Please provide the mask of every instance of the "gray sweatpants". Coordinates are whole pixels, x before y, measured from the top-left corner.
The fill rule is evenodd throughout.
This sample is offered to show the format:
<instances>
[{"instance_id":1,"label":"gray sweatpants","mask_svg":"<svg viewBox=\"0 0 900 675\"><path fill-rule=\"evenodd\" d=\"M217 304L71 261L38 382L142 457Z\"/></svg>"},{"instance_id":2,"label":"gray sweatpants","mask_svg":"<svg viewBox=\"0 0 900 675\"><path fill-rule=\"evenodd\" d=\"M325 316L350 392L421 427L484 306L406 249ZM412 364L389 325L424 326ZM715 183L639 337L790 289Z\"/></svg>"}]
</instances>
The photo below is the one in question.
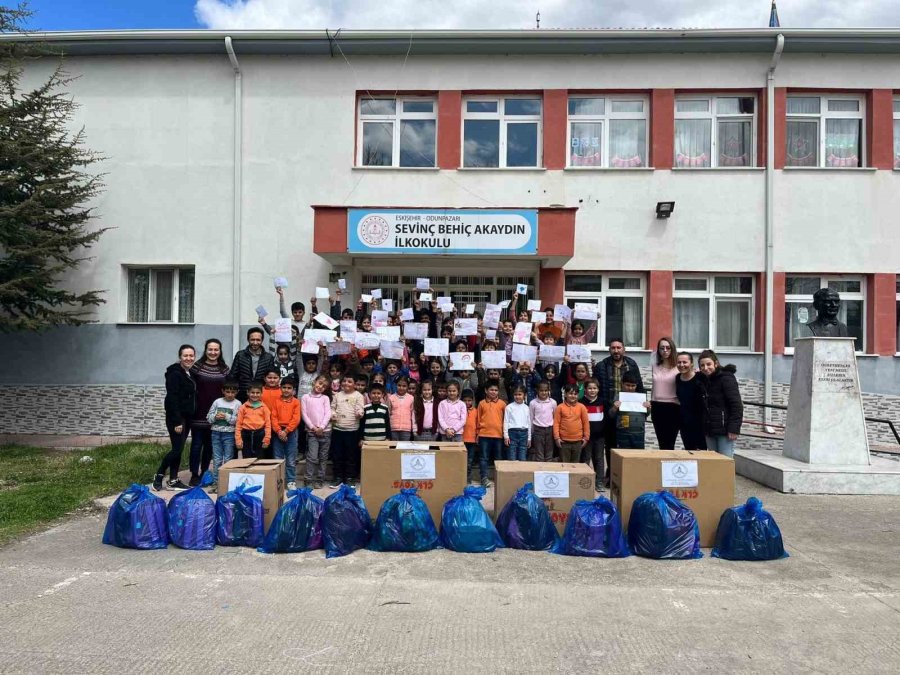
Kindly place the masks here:
<instances>
[{"instance_id":1,"label":"gray sweatpants","mask_svg":"<svg viewBox=\"0 0 900 675\"><path fill-rule=\"evenodd\" d=\"M321 481L325 481L325 472L326 464L328 459L331 439L331 432L326 430L321 437L317 436L313 433L307 431L307 449L306 458L305 479L307 483L317 479Z\"/></svg>"}]
</instances>

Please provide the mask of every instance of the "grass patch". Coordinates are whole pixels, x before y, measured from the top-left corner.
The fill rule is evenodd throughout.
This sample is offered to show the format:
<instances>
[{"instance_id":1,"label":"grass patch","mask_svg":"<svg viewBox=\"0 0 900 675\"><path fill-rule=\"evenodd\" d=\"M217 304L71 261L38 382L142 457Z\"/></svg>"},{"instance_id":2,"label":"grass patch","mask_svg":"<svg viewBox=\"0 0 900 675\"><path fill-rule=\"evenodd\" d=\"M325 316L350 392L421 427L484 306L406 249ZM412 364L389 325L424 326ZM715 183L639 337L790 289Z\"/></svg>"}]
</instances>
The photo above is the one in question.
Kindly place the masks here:
<instances>
[{"instance_id":1,"label":"grass patch","mask_svg":"<svg viewBox=\"0 0 900 675\"><path fill-rule=\"evenodd\" d=\"M20 446L0 446L0 545L45 526L80 508L89 506L94 499L121 491L133 482L149 483L166 448L157 444L127 443L96 448L68 451ZM93 462L81 462L83 456L91 456Z\"/></svg>"}]
</instances>

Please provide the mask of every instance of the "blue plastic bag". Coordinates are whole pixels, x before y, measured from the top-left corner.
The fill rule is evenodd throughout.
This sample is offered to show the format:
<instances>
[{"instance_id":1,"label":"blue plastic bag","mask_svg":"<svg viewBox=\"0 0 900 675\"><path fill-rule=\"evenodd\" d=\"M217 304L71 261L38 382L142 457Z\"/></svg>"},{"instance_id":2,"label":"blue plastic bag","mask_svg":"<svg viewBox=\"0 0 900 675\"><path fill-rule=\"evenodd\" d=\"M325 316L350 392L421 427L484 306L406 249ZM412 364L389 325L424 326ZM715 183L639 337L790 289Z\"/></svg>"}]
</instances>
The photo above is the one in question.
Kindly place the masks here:
<instances>
[{"instance_id":1,"label":"blue plastic bag","mask_svg":"<svg viewBox=\"0 0 900 675\"><path fill-rule=\"evenodd\" d=\"M307 487L288 491L289 500L277 512L262 544L257 550L263 553L294 553L323 548L322 517L324 501L312 494L312 488Z\"/></svg>"},{"instance_id":2,"label":"blue plastic bag","mask_svg":"<svg viewBox=\"0 0 900 675\"><path fill-rule=\"evenodd\" d=\"M152 494L146 485L133 484L118 497L110 508L102 540L102 543L125 548L146 549L156 549L167 548L168 538L166 527L166 508L164 500Z\"/></svg>"},{"instance_id":3,"label":"blue plastic bag","mask_svg":"<svg viewBox=\"0 0 900 675\"><path fill-rule=\"evenodd\" d=\"M660 559L694 559L703 557L699 546L699 527L694 514L691 509L667 491L643 493L634 501L628 524L628 542L631 549L635 554L646 557Z\"/></svg>"},{"instance_id":4,"label":"blue plastic bag","mask_svg":"<svg viewBox=\"0 0 900 675\"><path fill-rule=\"evenodd\" d=\"M431 550L439 546L439 536L432 517L425 502L417 494L417 488L403 488L401 492L385 500L376 519L373 535L368 548L373 551L418 552Z\"/></svg>"},{"instance_id":5,"label":"blue plastic bag","mask_svg":"<svg viewBox=\"0 0 900 675\"><path fill-rule=\"evenodd\" d=\"M216 539L218 544L224 546L245 546L255 548L259 546L263 540L264 520L264 512L261 499L252 493L262 489L261 484L250 487L243 484L218 499L216 503L217 521Z\"/></svg>"},{"instance_id":6,"label":"blue plastic bag","mask_svg":"<svg viewBox=\"0 0 900 675\"><path fill-rule=\"evenodd\" d=\"M440 536L441 542L444 547L454 551L468 553L486 553L505 546L496 528L480 502L486 492L484 488L473 486L466 486L462 495L453 497L443 506Z\"/></svg>"},{"instance_id":7,"label":"blue plastic bag","mask_svg":"<svg viewBox=\"0 0 900 675\"><path fill-rule=\"evenodd\" d=\"M600 496L592 501L586 500L578 500L570 510L563 536L552 549L553 553L576 556L617 558L631 555L624 533L619 512L615 505L607 498Z\"/></svg>"},{"instance_id":8,"label":"blue plastic bag","mask_svg":"<svg viewBox=\"0 0 900 675\"><path fill-rule=\"evenodd\" d=\"M517 549L530 550L546 550L552 547L558 539L558 534L545 504L534 492L533 483L529 482L519 488L502 510L497 520L497 529L506 546Z\"/></svg>"},{"instance_id":9,"label":"blue plastic bag","mask_svg":"<svg viewBox=\"0 0 900 675\"><path fill-rule=\"evenodd\" d=\"M207 487L215 481L208 470L203 476L200 485L183 492L178 493L172 497L167 506L168 532L170 542L180 548L192 550L211 550L215 547L217 520L215 504L203 488Z\"/></svg>"},{"instance_id":10,"label":"blue plastic bag","mask_svg":"<svg viewBox=\"0 0 900 675\"><path fill-rule=\"evenodd\" d=\"M349 486L342 483L336 492L325 498L322 520L323 534L326 553L326 558L344 556L356 550L367 546L372 535L372 522L362 498Z\"/></svg>"},{"instance_id":11,"label":"blue plastic bag","mask_svg":"<svg viewBox=\"0 0 900 675\"><path fill-rule=\"evenodd\" d=\"M769 512L763 510L761 501L755 497L750 497L745 505L733 507L723 512L718 525L712 556L729 560L753 561L772 560L789 557L785 551L780 530L776 522Z\"/></svg>"}]
</instances>

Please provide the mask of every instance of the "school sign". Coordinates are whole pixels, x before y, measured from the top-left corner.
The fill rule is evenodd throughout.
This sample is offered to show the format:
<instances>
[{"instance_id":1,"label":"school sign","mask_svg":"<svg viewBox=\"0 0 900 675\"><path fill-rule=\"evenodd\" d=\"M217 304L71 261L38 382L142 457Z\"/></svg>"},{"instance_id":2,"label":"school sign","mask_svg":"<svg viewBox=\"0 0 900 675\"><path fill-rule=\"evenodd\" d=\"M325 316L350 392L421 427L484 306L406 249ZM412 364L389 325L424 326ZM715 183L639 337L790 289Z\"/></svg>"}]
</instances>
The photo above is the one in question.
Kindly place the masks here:
<instances>
[{"instance_id":1,"label":"school sign","mask_svg":"<svg viewBox=\"0 0 900 675\"><path fill-rule=\"evenodd\" d=\"M538 210L422 209L348 209L348 252L353 253L384 254L412 253L421 254L470 254L535 255L537 251Z\"/></svg>"}]
</instances>

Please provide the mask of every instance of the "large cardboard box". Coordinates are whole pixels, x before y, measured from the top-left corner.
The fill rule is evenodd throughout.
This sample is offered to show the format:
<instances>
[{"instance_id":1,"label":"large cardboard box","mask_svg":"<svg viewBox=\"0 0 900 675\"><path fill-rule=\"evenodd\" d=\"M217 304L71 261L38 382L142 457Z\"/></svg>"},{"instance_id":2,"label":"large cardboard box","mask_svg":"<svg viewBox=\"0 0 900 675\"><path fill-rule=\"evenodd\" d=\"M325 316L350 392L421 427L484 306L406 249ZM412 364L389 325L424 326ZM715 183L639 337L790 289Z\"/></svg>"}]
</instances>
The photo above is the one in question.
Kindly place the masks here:
<instances>
[{"instance_id":1,"label":"large cardboard box","mask_svg":"<svg viewBox=\"0 0 900 675\"><path fill-rule=\"evenodd\" d=\"M427 441L409 442L376 441L365 442L362 448L361 479L360 493L372 518L376 518L385 500L398 493L403 488L418 488L417 495L422 498L428 507L436 526L440 527L443 506L449 499L462 493L467 483L467 451L463 443Z\"/></svg>"},{"instance_id":2,"label":"large cardboard box","mask_svg":"<svg viewBox=\"0 0 900 675\"><path fill-rule=\"evenodd\" d=\"M252 486L261 484L262 490L252 493L262 499L265 519L264 527L267 531L278 510L284 504L285 476L284 460L269 460L253 458L229 460L219 468L218 488L217 493L219 497L223 496L229 491L234 489L242 483Z\"/></svg>"},{"instance_id":3,"label":"large cardboard box","mask_svg":"<svg viewBox=\"0 0 900 675\"><path fill-rule=\"evenodd\" d=\"M734 505L735 470L733 459L712 451L660 450L628 450L614 449L611 453L610 481L611 497L619 509L624 527L627 527L634 500L643 493L664 489L671 493L692 509L697 519L700 531L700 542L702 547L713 547L719 520L724 510Z\"/></svg>"},{"instance_id":4,"label":"large cardboard box","mask_svg":"<svg viewBox=\"0 0 900 675\"><path fill-rule=\"evenodd\" d=\"M496 477L495 481L494 518L495 522L504 507L519 488L529 482L535 483L535 492L542 498L559 533L563 533L571 507L579 500L593 500L595 496L594 486L595 473L587 464L573 463L505 461L495 461Z\"/></svg>"}]
</instances>

